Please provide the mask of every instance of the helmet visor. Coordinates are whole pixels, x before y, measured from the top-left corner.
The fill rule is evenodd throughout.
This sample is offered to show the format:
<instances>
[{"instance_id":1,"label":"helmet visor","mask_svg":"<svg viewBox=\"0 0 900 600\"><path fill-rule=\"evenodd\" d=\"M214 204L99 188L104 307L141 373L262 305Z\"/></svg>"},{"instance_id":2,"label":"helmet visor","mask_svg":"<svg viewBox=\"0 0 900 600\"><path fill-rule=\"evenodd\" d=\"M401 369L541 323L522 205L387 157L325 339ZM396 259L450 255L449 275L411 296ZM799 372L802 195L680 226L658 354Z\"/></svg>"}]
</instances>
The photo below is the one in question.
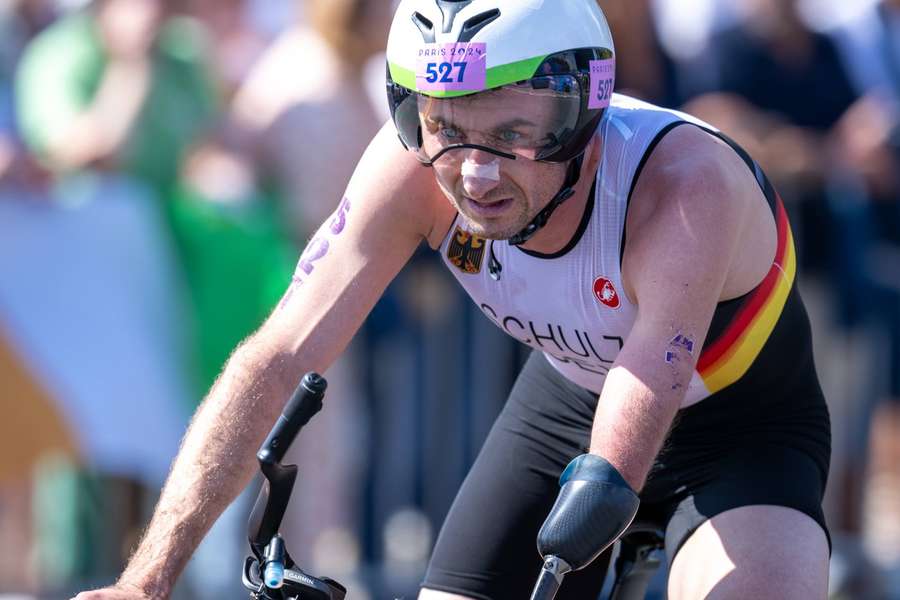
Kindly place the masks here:
<instances>
[{"instance_id":1,"label":"helmet visor","mask_svg":"<svg viewBox=\"0 0 900 600\"><path fill-rule=\"evenodd\" d=\"M401 137L408 147L416 150L421 160L431 162L447 156L449 160L459 160L462 148L480 148L504 156L540 160L553 154L564 144L577 128L582 107L581 80L576 74L536 76L529 80L474 94L448 98L439 98L411 92L397 104L395 119Z\"/></svg>"}]
</instances>

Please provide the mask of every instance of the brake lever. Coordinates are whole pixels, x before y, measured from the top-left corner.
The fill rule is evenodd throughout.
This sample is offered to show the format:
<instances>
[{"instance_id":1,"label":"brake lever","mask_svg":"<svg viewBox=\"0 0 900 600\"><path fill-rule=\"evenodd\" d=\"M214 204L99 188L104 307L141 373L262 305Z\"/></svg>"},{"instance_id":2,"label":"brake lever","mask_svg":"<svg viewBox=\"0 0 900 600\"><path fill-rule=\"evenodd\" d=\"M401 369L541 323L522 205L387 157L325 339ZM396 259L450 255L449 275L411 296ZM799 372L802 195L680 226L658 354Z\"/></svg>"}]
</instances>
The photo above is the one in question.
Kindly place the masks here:
<instances>
[{"instance_id":1,"label":"brake lever","mask_svg":"<svg viewBox=\"0 0 900 600\"><path fill-rule=\"evenodd\" d=\"M254 506L248 524L248 536L251 547L257 558L262 560L262 552L277 533L287 507L297 475L297 465L282 465L281 461L285 453L302 427L322 408L322 401L327 385L326 380L314 372L305 375L271 431L257 453L257 458L262 472L266 479Z\"/></svg>"},{"instance_id":2,"label":"brake lever","mask_svg":"<svg viewBox=\"0 0 900 600\"><path fill-rule=\"evenodd\" d=\"M266 478L248 521L248 539L254 556L246 557L242 574L242 582L254 599L263 600L341 600L345 598L346 590L341 584L328 578L314 578L299 569L291 558L278 531L289 501L297 475L297 465L281 465L284 455L300 430L322 407L322 401L327 385L324 378L312 372L305 375L258 452L257 457L262 473Z\"/></svg>"}]
</instances>

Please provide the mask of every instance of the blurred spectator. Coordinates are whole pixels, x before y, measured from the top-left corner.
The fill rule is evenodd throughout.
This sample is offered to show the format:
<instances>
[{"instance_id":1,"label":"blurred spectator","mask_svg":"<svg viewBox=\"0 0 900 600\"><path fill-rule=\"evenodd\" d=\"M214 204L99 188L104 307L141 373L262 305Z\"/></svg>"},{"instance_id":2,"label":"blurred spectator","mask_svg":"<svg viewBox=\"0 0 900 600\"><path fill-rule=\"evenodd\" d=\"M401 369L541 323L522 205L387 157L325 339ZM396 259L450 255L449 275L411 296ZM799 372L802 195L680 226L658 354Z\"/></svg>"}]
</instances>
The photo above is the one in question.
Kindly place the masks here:
<instances>
[{"instance_id":1,"label":"blurred spectator","mask_svg":"<svg viewBox=\"0 0 900 600\"><path fill-rule=\"evenodd\" d=\"M42 464L34 473L35 497L34 524L22 514L26 526L36 528L35 550L27 557L40 567L41 584L52 587L85 577L101 577L118 569L139 524L139 489L159 489L186 423L188 398L177 268L155 200L128 178L96 177L82 173L56 185L49 200L33 203L21 190L0 200L0 325L11 348L13 371L20 384L0 387L0 400L6 407L33 400L28 413L21 413L4 427L3 443L28 448L28 463L18 466L25 473ZM40 431L65 431L54 441L31 432L28 425L41 420ZM48 456L50 449L68 452L70 461ZM124 497L138 500L111 509Z\"/></svg>"},{"instance_id":2,"label":"blurred spectator","mask_svg":"<svg viewBox=\"0 0 900 600\"><path fill-rule=\"evenodd\" d=\"M715 90L694 99L686 108L734 136L763 166L788 204L807 277L802 284L816 332L816 356L832 415L833 437L832 469L828 497L829 520L835 534L836 570L831 585L852 597L876 597L877 582L853 538L859 531L864 425L874 391L872 382L878 378L877 349L865 324L881 304L866 267L872 221L870 216L874 198L895 196L897 164L888 142L891 116L881 101L858 83L854 67L845 61L846 54L833 36L811 30L804 21L800 0L748 0L746 20L714 37L707 54L715 61ZM827 276L818 284L810 274Z\"/></svg>"},{"instance_id":3,"label":"blurred spectator","mask_svg":"<svg viewBox=\"0 0 900 600\"><path fill-rule=\"evenodd\" d=\"M617 57L616 70L616 91L668 107L677 107L680 103L676 66L661 44L654 17L652 0L597 0L606 16L613 34Z\"/></svg>"},{"instance_id":4,"label":"blurred spectator","mask_svg":"<svg viewBox=\"0 0 900 600\"><path fill-rule=\"evenodd\" d=\"M302 21L304 17L303 5L306 0L247 0L248 4L246 13L248 21L252 24L253 29L261 33L268 39L272 39L294 23Z\"/></svg>"},{"instance_id":5,"label":"blurred spectator","mask_svg":"<svg viewBox=\"0 0 900 600\"><path fill-rule=\"evenodd\" d=\"M209 31L211 65L215 79L225 100L230 99L242 84L270 41L269 35L252 17L252 0L183 0L187 13L202 23Z\"/></svg>"},{"instance_id":6,"label":"blurred spectator","mask_svg":"<svg viewBox=\"0 0 900 600\"><path fill-rule=\"evenodd\" d=\"M368 61L383 51L392 13L390 0L310 0L304 4L307 23L298 24L281 34L262 58L235 99L233 117L247 135L268 177L275 183L282 195L295 239L303 242L336 206L363 150L387 117L387 107L383 86L384 68L382 60L377 73L380 84L377 97L372 97L364 77Z\"/></svg>"},{"instance_id":7,"label":"blurred spectator","mask_svg":"<svg viewBox=\"0 0 900 600\"><path fill-rule=\"evenodd\" d=\"M9 198L14 190L37 192L45 189L48 182L48 174L23 146L14 132L0 128L0 187L4 188L0 192L0 196ZM46 199L45 193L25 193L15 195L20 198L39 199Z\"/></svg>"},{"instance_id":8,"label":"blurred spectator","mask_svg":"<svg viewBox=\"0 0 900 600\"><path fill-rule=\"evenodd\" d=\"M33 574L29 568L28 557L33 551L30 523L30 470L42 454L53 451L73 456L77 454L72 432L43 384L24 360L10 338L0 318L0 380L3 384L0 394L0 405L19 407L14 411L6 411L0 428L3 450L0 460L0 548L10 549L0 567L0 590L24 590L34 587ZM5 2L0 8L0 203L12 201L19 198L44 199L41 189L46 181L44 174L21 145L15 120L13 82L17 62L27 42L53 18L49 3L43 0ZM24 440L19 432L30 432Z\"/></svg>"},{"instance_id":9,"label":"blurred spectator","mask_svg":"<svg viewBox=\"0 0 900 600\"><path fill-rule=\"evenodd\" d=\"M14 95L15 131L54 179L52 187L16 186L5 188L0 237L4 246L0 280L16 285L0 285L0 322L9 333L12 348L49 396L71 434L78 461L53 459L40 448L40 468L34 471L35 547L29 557L42 566L41 587L62 586L79 578L102 578L118 570L142 521L141 504L149 490L158 489L186 422L189 391L180 281L163 209L174 187L181 154L212 118L216 100L205 70L202 30L191 20L174 16L174 0L97 0L47 26L26 47L16 68ZM40 173L28 155L20 152L16 178L27 183ZM40 207L24 204L32 197L46 200Z\"/></svg>"},{"instance_id":10,"label":"blurred spectator","mask_svg":"<svg viewBox=\"0 0 900 600\"><path fill-rule=\"evenodd\" d=\"M900 444L900 284L900 125L900 1L882 0L866 7L833 32L847 64L851 66L857 88L864 97L855 107L839 132L843 150L859 176L854 186L849 186L844 201L834 203L845 227L855 233L860 249L855 267L866 277L869 299L864 308L882 352L874 353L873 383L869 401L851 435L853 448L862 456L871 448L864 507L860 497L862 473L847 475L857 486L845 492L853 501L850 523L855 533L864 528L871 555L883 566L893 571L894 585L900 586ZM867 435L870 423L872 436Z\"/></svg>"},{"instance_id":11,"label":"blurred spectator","mask_svg":"<svg viewBox=\"0 0 900 600\"><path fill-rule=\"evenodd\" d=\"M687 105L688 110L722 129L737 140L761 163L787 200L794 200L821 192L830 157L824 151L827 134L856 99L857 94L831 40L827 36L811 31L801 19L797 6L800 0L745 0L749 13L743 21L715 35L705 53L715 62L712 89L704 90Z\"/></svg>"},{"instance_id":12,"label":"blurred spectator","mask_svg":"<svg viewBox=\"0 0 900 600\"><path fill-rule=\"evenodd\" d=\"M745 2L735 2L731 0L649 0L660 46L675 66L678 98L683 100L699 90L710 90L715 84L715 59L707 50L711 38L724 29L730 28L742 20L746 11Z\"/></svg>"},{"instance_id":13,"label":"blurred spectator","mask_svg":"<svg viewBox=\"0 0 900 600\"><path fill-rule=\"evenodd\" d=\"M0 5L0 186L7 188L40 188L46 181L45 174L27 151L23 148L16 121L13 80L15 76L16 66L25 47L31 39L35 35L51 22L54 16L48 0L18 0Z\"/></svg>"},{"instance_id":14,"label":"blurred spectator","mask_svg":"<svg viewBox=\"0 0 900 600\"><path fill-rule=\"evenodd\" d=\"M289 283L296 257L296 251L283 230L274 200L257 186L255 166L246 157L211 138L194 146L185 157L177 187L170 203L175 235L189 287L194 315L194 329L199 371L195 397L199 400L212 385L229 355L241 340L258 327L278 301Z\"/></svg>"},{"instance_id":15,"label":"blurred spectator","mask_svg":"<svg viewBox=\"0 0 900 600\"><path fill-rule=\"evenodd\" d=\"M900 190L900 175L897 170L900 146L900 3L896 0L882 0L872 3L830 32L851 76L851 80L858 94L863 97L843 119L838 133L840 146L853 169L864 178L867 194L876 199L895 204ZM900 243L900 235L897 231L898 221L885 214L890 223L895 242Z\"/></svg>"},{"instance_id":16,"label":"blurred spectator","mask_svg":"<svg viewBox=\"0 0 900 600\"><path fill-rule=\"evenodd\" d=\"M651 0L655 22L659 32L661 43L669 54L677 60L689 60L697 57L706 50L711 36L725 28L730 27L742 19L746 10L745 3L728 0Z\"/></svg>"},{"instance_id":17,"label":"blurred spectator","mask_svg":"<svg viewBox=\"0 0 900 600\"><path fill-rule=\"evenodd\" d=\"M0 69L2 69L2 79L4 87L11 86L11 76L25 46L35 35L52 22L55 17L52 0L11 0L0 5ZM3 105L6 113L8 99L4 96Z\"/></svg>"},{"instance_id":18,"label":"blurred spectator","mask_svg":"<svg viewBox=\"0 0 900 600\"><path fill-rule=\"evenodd\" d=\"M62 174L87 168L117 169L149 185L159 197L165 199L173 187L183 150L209 123L217 101L206 73L205 36L195 21L173 15L172 0L95 0L85 9L66 16L45 30L29 45L20 63L16 94L23 137L33 151L52 168Z\"/></svg>"}]
</instances>

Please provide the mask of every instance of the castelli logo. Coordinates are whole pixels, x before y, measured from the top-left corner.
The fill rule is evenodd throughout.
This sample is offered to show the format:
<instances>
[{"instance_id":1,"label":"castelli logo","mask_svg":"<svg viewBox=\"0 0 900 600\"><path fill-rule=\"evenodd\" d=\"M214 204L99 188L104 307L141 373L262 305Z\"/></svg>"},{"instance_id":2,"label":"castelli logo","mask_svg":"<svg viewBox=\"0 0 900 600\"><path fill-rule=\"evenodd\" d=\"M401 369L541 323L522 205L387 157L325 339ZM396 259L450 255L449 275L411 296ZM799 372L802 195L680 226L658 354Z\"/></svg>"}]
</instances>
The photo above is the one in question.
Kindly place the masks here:
<instances>
[{"instance_id":1,"label":"castelli logo","mask_svg":"<svg viewBox=\"0 0 900 600\"><path fill-rule=\"evenodd\" d=\"M593 290L596 297L602 304L610 308L617 309L620 305L620 300L616 290L611 281L603 277L598 277L593 284Z\"/></svg>"}]
</instances>

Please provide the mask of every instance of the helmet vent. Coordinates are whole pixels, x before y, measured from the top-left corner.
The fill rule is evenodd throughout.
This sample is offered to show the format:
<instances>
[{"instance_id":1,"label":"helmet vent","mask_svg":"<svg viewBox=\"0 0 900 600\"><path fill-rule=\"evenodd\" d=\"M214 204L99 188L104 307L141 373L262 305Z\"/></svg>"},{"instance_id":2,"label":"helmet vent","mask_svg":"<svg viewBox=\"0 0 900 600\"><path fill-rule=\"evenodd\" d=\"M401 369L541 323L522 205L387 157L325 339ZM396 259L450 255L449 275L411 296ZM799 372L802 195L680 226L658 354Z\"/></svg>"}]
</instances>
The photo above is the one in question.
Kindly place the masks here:
<instances>
[{"instance_id":1,"label":"helmet vent","mask_svg":"<svg viewBox=\"0 0 900 600\"><path fill-rule=\"evenodd\" d=\"M414 12L412 16L412 21L420 31L423 37L425 43L435 43L435 38L434 27L433 22L428 19L419 12Z\"/></svg>"},{"instance_id":2,"label":"helmet vent","mask_svg":"<svg viewBox=\"0 0 900 600\"><path fill-rule=\"evenodd\" d=\"M450 33L453 27L453 23L457 14L469 5L474 0L435 0L442 13L443 19L443 33Z\"/></svg>"},{"instance_id":3,"label":"helmet vent","mask_svg":"<svg viewBox=\"0 0 900 600\"><path fill-rule=\"evenodd\" d=\"M459 42L469 42L475 34L485 26L499 17L501 13L497 8L481 13L470 18L464 22L462 30L459 37Z\"/></svg>"}]
</instances>

